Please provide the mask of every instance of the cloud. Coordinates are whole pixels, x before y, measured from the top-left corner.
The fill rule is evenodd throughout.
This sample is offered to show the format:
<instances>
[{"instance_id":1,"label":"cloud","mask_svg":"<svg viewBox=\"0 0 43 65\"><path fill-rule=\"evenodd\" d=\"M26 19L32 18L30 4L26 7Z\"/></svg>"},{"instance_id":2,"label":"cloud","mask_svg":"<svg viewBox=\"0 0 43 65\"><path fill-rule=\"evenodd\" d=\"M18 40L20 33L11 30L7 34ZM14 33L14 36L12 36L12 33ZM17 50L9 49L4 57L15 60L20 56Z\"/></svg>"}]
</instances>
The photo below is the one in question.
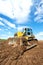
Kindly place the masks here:
<instances>
[{"instance_id":1,"label":"cloud","mask_svg":"<svg viewBox=\"0 0 43 65\"><path fill-rule=\"evenodd\" d=\"M5 25L1 22L0 21L0 25L4 26Z\"/></svg>"},{"instance_id":2,"label":"cloud","mask_svg":"<svg viewBox=\"0 0 43 65\"><path fill-rule=\"evenodd\" d=\"M43 32L40 32L35 35L38 40L43 40Z\"/></svg>"},{"instance_id":3,"label":"cloud","mask_svg":"<svg viewBox=\"0 0 43 65\"><path fill-rule=\"evenodd\" d=\"M2 30L1 28L0 31Z\"/></svg>"},{"instance_id":4,"label":"cloud","mask_svg":"<svg viewBox=\"0 0 43 65\"><path fill-rule=\"evenodd\" d=\"M17 26L17 31L23 31L24 28L31 28L28 26L19 26L18 28Z\"/></svg>"},{"instance_id":5,"label":"cloud","mask_svg":"<svg viewBox=\"0 0 43 65\"><path fill-rule=\"evenodd\" d=\"M0 36L0 39L9 39L7 38L12 37L14 36L4 34Z\"/></svg>"},{"instance_id":6,"label":"cloud","mask_svg":"<svg viewBox=\"0 0 43 65\"><path fill-rule=\"evenodd\" d=\"M6 24L10 27L8 28L14 28L15 29L16 28L15 24L12 23L3 18L0 18L2 22L3 20L4 24L1 22L0 21L0 25L2 25Z\"/></svg>"},{"instance_id":7,"label":"cloud","mask_svg":"<svg viewBox=\"0 0 43 65\"><path fill-rule=\"evenodd\" d=\"M16 28L15 24L12 23L7 21L8 20L4 20L4 24L5 22L9 27L14 28Z\"/></svg>"},{"instance_id":8,"label":"cloud","mask_svg":"<svg viewBox=\"0 0 43 65\"><path fill-rule=\"evenodd\" d=\"M2 18L0 18L0 25L4 26L5 25L1 22Z\"/></svg>"},{"instance_id":9,"label":"cloud","mask_svg":"<svg viewBox=\"0 0 43 65\"><path fill-rule=\"evenodd\" d=\"M28 18L28 16L30 12L30 8L32 5L32 0L3 0L5 1L1 0L0 1L0 13L2 13L12 18L17 20L16 23L20 24L26 22Z\"/></svg>"},{"instance_id":10,"label":"cloud","mask_svg":"<svg viewBox=\"0 0 43 65\"><path fill-rule=\"evenodd\" d=\"M0 38L5 39L10 38L8 37L13 37L12 32L10 31L5 31L5 33L3 29L3 32L0 36ZM1 30L2 30L2 29L1 28Z\"/></svg>"},{"instance_id":11,"label":"cloud","mask_svg":"<svg viewBox=\"0 0 43 65\"><path fill-rule=\"evenodd\" d=\"M43 22L43 0L42 0L37 4L36 8L36 12L33 14L36 16L34 20L38 22Z\"/></svg>"},{"instance_id":12,"label":"cloud","mask_svg":"<svg viewBox=\"0 0 43 65\"><path fill-rule=\"evenodd\" d=\"M30 0L17 0L19 1L15 0L14 6L15 12L14 10L15 15L14 13L16 20L17 18L17 23L25 23L27 21L29 13L30 13L30 8L32 4L32 1ZM16 6L16 7L15 8L15 6Z\"/></svg>"},{"instance_id":13,"label":"cloud","mask_svg":"<svg viewBox=\"0 0 43 65\"><path fill-rule=\"evenodd\" d=\"M2 14L6 15L10 17L13 17L12 12L12 6L10 2L10 0L0 0L0 13L4 13Z\"/></svg>"}]
</instances>

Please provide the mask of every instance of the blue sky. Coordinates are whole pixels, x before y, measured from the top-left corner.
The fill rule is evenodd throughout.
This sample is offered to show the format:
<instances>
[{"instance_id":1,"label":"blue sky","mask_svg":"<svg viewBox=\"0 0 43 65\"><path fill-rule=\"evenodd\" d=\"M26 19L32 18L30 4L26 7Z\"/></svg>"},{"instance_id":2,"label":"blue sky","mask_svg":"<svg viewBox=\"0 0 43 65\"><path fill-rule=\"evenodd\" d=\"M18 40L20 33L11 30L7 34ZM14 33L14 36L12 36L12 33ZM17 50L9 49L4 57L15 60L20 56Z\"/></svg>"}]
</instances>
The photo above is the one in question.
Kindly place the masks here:
<instances>
[{"instance_id":1,"label":"blue sky","mask_svg":"<svg viewBox=\"0 0 43 65\"><path fill-rule=\"evenodd\" d=\"M34 34L37 39L42 40L43 40L43 0L0 0L0 38L6 38L13 37L15 32L19 31L20 30L25 27L29 27L32 28Z\"/></svg>"}]
</instances>

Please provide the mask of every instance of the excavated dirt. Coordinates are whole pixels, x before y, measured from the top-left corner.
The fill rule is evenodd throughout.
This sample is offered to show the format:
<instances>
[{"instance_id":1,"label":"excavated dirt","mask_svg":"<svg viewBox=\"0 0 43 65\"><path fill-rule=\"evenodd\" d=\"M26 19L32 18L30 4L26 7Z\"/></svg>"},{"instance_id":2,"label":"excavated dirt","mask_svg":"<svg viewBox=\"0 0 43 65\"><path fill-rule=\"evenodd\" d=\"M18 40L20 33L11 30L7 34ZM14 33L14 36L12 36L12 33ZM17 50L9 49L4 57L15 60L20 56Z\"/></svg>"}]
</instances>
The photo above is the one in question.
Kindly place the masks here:
<instances>
[{"instance_id":1,"label":"excavated dirt","mask_svg":"<svg viewBox=\"0 0 43 65\"><path fill-rule=\"evenodd\" d=\"M10 45L8 45L5 41L4 43L0 43L0 65L43 65L43 41L39 41L37 46L29 50L28 50L22 54L21 55L21 50L23 52L25 47L21 47L19 46L15 48Z\"/></svg>"}]
</instances>

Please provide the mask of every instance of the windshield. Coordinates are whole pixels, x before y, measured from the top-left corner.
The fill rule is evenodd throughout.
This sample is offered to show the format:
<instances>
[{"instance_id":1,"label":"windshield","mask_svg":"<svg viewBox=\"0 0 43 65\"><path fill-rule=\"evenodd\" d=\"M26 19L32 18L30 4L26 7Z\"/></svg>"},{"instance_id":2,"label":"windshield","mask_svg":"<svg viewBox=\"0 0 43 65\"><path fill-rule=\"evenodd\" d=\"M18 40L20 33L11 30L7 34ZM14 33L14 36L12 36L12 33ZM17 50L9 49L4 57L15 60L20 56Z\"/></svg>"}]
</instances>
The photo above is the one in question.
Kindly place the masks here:
<instances>
[{"instance_id":1,"label":"windshield","mask_svg":"<svg viewBox=\"0 0 43 65\"><path fill-rule=\"evenodd\" d=\"M25 28L24 31L26 35L32 35L33 33L32 34L32 29L28 28Z\"/></svg>"}]
</instances>

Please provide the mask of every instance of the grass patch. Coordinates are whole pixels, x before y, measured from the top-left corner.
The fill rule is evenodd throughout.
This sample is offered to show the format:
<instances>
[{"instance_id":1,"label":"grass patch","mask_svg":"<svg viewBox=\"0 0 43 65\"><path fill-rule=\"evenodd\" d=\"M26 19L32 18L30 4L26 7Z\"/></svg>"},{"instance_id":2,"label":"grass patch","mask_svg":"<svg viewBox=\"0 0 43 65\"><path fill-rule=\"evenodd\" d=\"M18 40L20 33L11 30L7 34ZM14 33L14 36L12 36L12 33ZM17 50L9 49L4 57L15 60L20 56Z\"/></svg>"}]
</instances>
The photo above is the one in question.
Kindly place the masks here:
<instances>
[{"instance_id":1,"label":"grass patch","mask_svg":"<svg viewBox=\"0 0 43 65\"><path fill-rule=\"evenodd\" d=\"M0 39L0 42L2 42L6 41L6 39Z\"/></svg>"}]
</instances>

